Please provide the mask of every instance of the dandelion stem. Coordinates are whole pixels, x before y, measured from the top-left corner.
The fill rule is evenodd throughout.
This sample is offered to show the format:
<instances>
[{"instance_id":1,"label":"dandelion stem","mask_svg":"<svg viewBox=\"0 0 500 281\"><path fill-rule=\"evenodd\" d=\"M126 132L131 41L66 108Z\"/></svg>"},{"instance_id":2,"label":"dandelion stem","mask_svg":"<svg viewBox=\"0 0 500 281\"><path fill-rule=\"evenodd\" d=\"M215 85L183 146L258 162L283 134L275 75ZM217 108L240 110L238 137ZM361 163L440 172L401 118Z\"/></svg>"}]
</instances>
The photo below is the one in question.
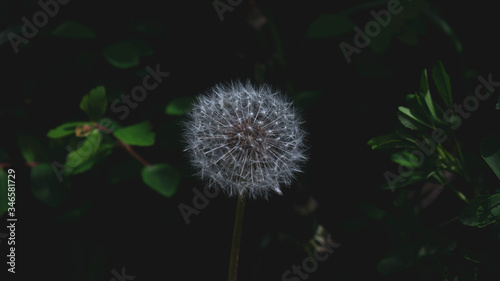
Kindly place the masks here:
<instances>
[{"instance_id":1,"label":"dandelion stem","mask_svg":"<svg viewBox=\"0 0 500 281\"><path fill-rule=\"evenodd\" d=\"M233 237L230 258L228 277L228 281L237 281L238 262L240 249L243 217L244 213L245 204L246 198L246 194L244 193L238 198L237 203L236 212L233 231Z\"/></svg>"}]
</instances>

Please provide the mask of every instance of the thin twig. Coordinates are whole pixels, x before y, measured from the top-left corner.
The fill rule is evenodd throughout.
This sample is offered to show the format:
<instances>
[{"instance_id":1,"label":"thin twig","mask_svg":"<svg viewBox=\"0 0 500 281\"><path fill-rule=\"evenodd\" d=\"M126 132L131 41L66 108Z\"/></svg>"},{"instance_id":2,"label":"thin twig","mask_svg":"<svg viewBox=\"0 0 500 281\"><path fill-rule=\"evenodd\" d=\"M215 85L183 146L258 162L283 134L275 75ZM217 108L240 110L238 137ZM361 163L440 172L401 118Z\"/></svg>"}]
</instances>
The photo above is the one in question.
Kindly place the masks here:
<instances>
[{"instance_id":1,"label":"thin twig","mask_svg":"<svg viewBox=\"0 0 500 281\"><path fill-rule=\"evenodd\" d=\"M150 166L150 163L148 162L144 159L138 154L133 150L131 146L118 139L118 141L123 148L126 148L124 149L128 151L127 152L135 158L145 166Z\"/></svg>"},{"instance_id":2,"label":"thin twig","mask_svg":"<svg viewBox=\"0 0 500 281\"><path fill-rule=\"evenodd\" d=\"M117 139L120 144L129 154L135 158L141 163L145 166L150 166L150 163L148 162L144 159L138 154L133 150L131 146L125 143L119 139L117 137ZM107 133L113 133L113 131L106 127L100 124L95 123L94 126L100 130L104 130Z\"/></svg>"}]
</instances>

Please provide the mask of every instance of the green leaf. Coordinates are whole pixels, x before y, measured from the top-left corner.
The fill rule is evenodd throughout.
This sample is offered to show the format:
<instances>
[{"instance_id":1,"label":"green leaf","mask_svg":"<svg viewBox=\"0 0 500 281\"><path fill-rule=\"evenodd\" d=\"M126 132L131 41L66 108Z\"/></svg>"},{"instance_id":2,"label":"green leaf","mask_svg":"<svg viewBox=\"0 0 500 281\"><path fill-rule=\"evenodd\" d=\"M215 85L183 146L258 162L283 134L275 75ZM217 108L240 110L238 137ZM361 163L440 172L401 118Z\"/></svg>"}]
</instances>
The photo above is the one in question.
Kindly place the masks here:
<instances>
[{"instance_id":1,"label":"green leaf","mask_svg":"<svg viewBox=\"0 0 500 281\"><path fill-rule=\"evenodd\" d=\"M406 167L410 167L415 168L420 167L419 161L418 157L417 157L406 150L403 151L394 153L391 156L391 161Z\"/></svg>"},{"instance_id":2,"label":"green leaf","mask_svg":"<svg viewBox=\"0 0 500 281\"><path fill-rule=\"evenodd\" d=\"M418 118L412 113L410 109L399 105L398 110L398 119L400 120L401 124L408 128L413 130L417 130L422 129L424 125L425 126L429 128L433 128L430 125Z\"/></svg>"},{"instance_id":3,"label":"green leaf","mask_svg":"<svg viewBox=\"0 0 500 281\"><path fill-rule=\"evenodd\" d=\"M142 178L145 183L154 190L164 196L168 198L172 197L175 193L179 184L180 180L180 175L177 169L167 164L161 163L144 167L142 171Z\"/></svg>"},{"instance_id":4,"label":"green leaf","mask_svg":"<svg viewBox=\"0 0 500 281\"><path fill-rule=\"evenodd\" d=\"M476 216L479 222L477 226L481 228L493 223L500 218L500 194L495 194L486 200L479 206L477 211Z\"/></svg>"},{"instance_id":5,"label":"green leaf","mask_svg":"<svg viewBox=\"0 0 500 281\"><path fill-rule=\"evenodd\" d=\"M431 121L439 121L439 119L437 115L431 95L429 91L428 90L426 94L423 94L424 102L425 100L426 107L432 119Z\"/></svg>"},{"instance_id":6,"label":"green leaf","mask_svg":"<svg viewBox=\"0 0 500 281\"><path fill-rule=\"evenodd\" d=\"M317 18L309 27L307 31L307 38L327 38L332 37L346 33L352 31L355 26L353 22L344 15L336 14L326 14Z\"/></svg>"},{"instance_id":7,"label":"green leaf","mask_svg":"<svg viewBox=\"0 0 500 281\"><path fill-rule=\"evenodd\" d=\"M95 34L91 29L84 25L80 23L73 21L66 21L60 25L54 30L52 31L52 35L55 36L70 38L86 39L95 38Z\"/></svg>"},{"instance_id":8,"label":"green leaf","mask_svg":"<svg viewBox=\"0 0 500 281\"><path fill-rule=\"evenodd\" d=\"M2 169L0 169L0 218L5 213L10 206L8 204L8 179L11 179L15 181L15 179L9 178L7 172Z\"/></svg>"},{"instance_id":9,"label":"green leaf","mask_svg":"<svg viewBox=\"0 0 500 281\"><path fill-rule=\"evenodd\" d=\"M476 214L478 209L482 202L483 202L489 197L487 196L481 195L483 196L478 196L469 201L468 205L462 210L459 216L460 221L465 225L474 227L478 225L478 222Z\"/></svg>"},{"instance_id":10,"label":"green leaf","mask_svg":"<svg viewBox=\"0 0 500 281\"><path fill-rule=\"evenodd\" d=\"M21 152L26 162L39 162L48 161L49 157L47 153L47 149L43 146L41 141L33 136L21 134L18 138L18 145Z\"/></svg>"},{"instance_id":11,"label":"green leaf","mask_svg":"<svg viewBox=\"0 0 500 281\"><path fill-rule=\"evenodd\" d=\"M131 126L120 128L114 132L115 137L116 137L125 143L130 145L145 146L150 146L154 144L155 140L155 134L152 130L152 126L148 121Z\"/></svg>"},{"instance_id":12,"label":"green leaf","mask_svg":"<svg viewBox=\"0 0 500 281\"><path fill-rule=\"evenodd\" d=\"M437 116L436 107L439 111L441 109L434 104L434 103L429 92L428 91L425 95L421 93L409 94L406 96L405 100L411 113L416 120L419 120L419 124L414 122L416 127L421 128L430 127L432 123L433 129L436 124L444 126L443 122Z\"/></svg>"},{"instance_id":13,"label":"green leaf","mask_svg":"<svg viewBox=\"0 0 500 281\"><path fill-rule=\"evenodd\" d=\"M62 182L60 183L57 178L55 173L50 164L46 163L41 163L31 169L30 180L31 191L36 198L51 207L55 207L59 206L67 194L67 186Z\"/></svg>"},{"instance_id":14,"label":"green leaf","mask_svg":"<svg viewBox=\"0 0 500 281\"><path fill-rule=\"evenodd\" d=\"M403 126L398 124L394 131L394 134L407 141L407 142L412 145L405 147L415 147L416 143L415 140L415 136Z\"/></svg>"},{"instance_id":15,"label":"green leaf","mask_svg":"<svg viewBox=\"0 0 500 281\"><path fill-rule=\"evenodd\" d=\"M461 56L463 52L463 47L461 42L459 38L455 33L452 28L444 18L437 16L431 16L432 21L433 21L435 26L440 30L440 32L444 33L449 40L450 40L454 47L456 53Z\"/></svg>"},{"instance_id":16,"label":"green leaf","mask_svg":"<svg viewBox=\"0 0 500 281\"><path fill-rule=\"evenodd\" d=\"M420 82L420 92L424 94L429 92L429 88L428 79L427 71L425 68L422 72Z\"/></svg>"},{"instance_id":17,"label":"green leaf","mask_svg":"<svg viewBox=\"0 0 500 281\"><path fill-rule=\"evenodd\" d=\"M115 67L125 69L134 67L139 64L139 58L141 54L140 48L134 44L130 42L121 42L112 45L104 49L102 52L103 55L108 62Z\"/></svg>"},{"instance_id":18,"label":"green leaf","mask_svg":"<svg viewBox=\"0 0 500 281\"><path fill-rule=\"evenodd\" d=\"M421 75L420 88L420 93L421 93L423 97L428 110L433 118L436 120L440 120L437 116L433 100L432 99L429 89L427 71L425 68Z\"/></svg>"},{"instance_id":19,"label":"green leaf","mask_svg":"<svg viewBox=\"0 0 500 281\"><path fill-rule=\"evenodd\" d=\"M76 127L81 126L87 124L91 126L92 122L86 122L80 121L82 122L72 122L66 123L55 128L56 129L52 129L47 133L47 137L52 138L59 138L67 136L75 133L75 131Z\"/></svg>"},{"instance_id":20,"label":"green leaf","mask_svg":"<svg viewBox=\"0 0 500 281\"><path fill-rule=\"evenodd\" d=\"M382 190L392 190L410 185L417 182L423 181L427 179L429 175L429 173L425 171L417 171L412 173L408 176L400 175L395 175L401 178L401 180L394 179L391 181L392 185L391 186L387 183L384 183L381 187Z\"/></svg>"},{"instance_id":21,"label":"green leaf","mask_svg":"<svg viewBox=\"0 0 500 281\"><path fill-rule=\"evenodd\" d=\"M165 110L166 114L169 115L179 116L185 114L191 107L196 98L192 97L178 97L180 98L175 98L170 101Z\"/></svg>"},{"instance_id":22,"label":"green leaf","mask_svg":"<svg viewBox=\"0 0 500 281\"><path fill-rule=\"evenodd\" d=\"M441 61L438 62L438 63L433 66L432 73L433 80L439 93L445 104L448 108L451 108L453 103L452 99L451 84L449 77Z\"/></svg>"},{"instance_id":23,"label":"green leaf","mask_svg":"<svg viewBox=\"0 0 500 281\"><path fill-rule=\"evenodd\" d=\"M99 147L98 151L95 153L90 157L72 170L71 173L73 175L85 172L93 167L97 164L101 162L106 158L112 153L113 145L111 144L101 144Z\"/></svg>"},{"instance_id":24,"label":"green leaf","mask_svg":"<svg viewBox=\"0 0 500 281\"><path fill-rule=\"evenodd\" d=\"M470 201L467 207L464 209L462 211L459 218L463 224L469 226L473 226L481 228L491 224L500 219L500 193L489 197L485 196L479 196Z\"/></svg>"},{"instance_id":25,"label":"green leaf","mask_svg":"<svg viewBox=\"0 0 500 281\"><path fill-rule=\"evenodd\" d=\"M395 133L391 133L391 134L382 135L371 139L367 142L367 145L371 146L372 151L373 150L377 150L389 148L395 148L399 147L404 146L404 145L406 141L401 138L400 136Z\"/></svg>"},{"instance_id":26,"label":"green leaf","mask_svg":"<svg viewBox=\"0 0 500 281\"><path fill-rule=\"evenodd\" d=\"M500 180L500 140L494 137L490 136L483 139L480 145L480 151L481 155L486 162L491 168Z\"/></svg>"},{"instance_id":27,"label":"green leaf","mask_svg":"<svg viewBox=\"0 0 500 281\"><path fill-rule=\"evenodd\" d=\"M101 144L102 137L100 130L94 129L81 143L79 147L68 154L67 160L65 164L65 168L66 174L73 174L82 172L82 166L84 167L83 171L89 169L87 161L92 158L94 154L98 151Z\"/></svg>"},{"instance_id":28,"label":"green leaf","mask_svg":"<svg viewBox=\"0 0 500 281\"><path fill-rule=\"evenodd\" d=\"M107 104L106 95L104 86L98 86L93 89L86 95L81 99L80 106L81 110L85 112L89 117L93 121L97 121L106 112Z\"/></svg>"}]
</instances>

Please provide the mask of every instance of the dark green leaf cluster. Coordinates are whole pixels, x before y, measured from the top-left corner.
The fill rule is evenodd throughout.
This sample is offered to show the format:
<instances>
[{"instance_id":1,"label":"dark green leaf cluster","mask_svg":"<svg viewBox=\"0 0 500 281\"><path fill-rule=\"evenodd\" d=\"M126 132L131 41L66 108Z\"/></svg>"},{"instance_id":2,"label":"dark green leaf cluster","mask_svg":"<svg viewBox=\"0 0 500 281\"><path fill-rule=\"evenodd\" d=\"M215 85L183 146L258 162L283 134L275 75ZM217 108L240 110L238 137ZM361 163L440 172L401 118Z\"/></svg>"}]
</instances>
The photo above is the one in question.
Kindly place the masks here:
<instances>
[{"instance_id":1,"label":"dark green leaf cluster","mask_svg":"<svg viewBox=\"0 0 500 281\"><path fill-rule=\"evenodd\" d=\"M465 161L474 157L465 158L461 144L455 133L460 126L460 121L451 113L454 108L450 79L442 63L438 62L432 69L431 75L434 87L440 97L439 102L431 97L431 88L426 69L422 72L419 91L406 96L407 106L398 106L397 117L400 123L393 132L370 139L367 144L374 150L381 150L390 154L390 160L398 165L397 172L386 171L384 175L386 182L381 188L393 190L401 188L398 197L394 202L394 206L410 215L420 212L436 199L443 190L453 191L466 207L455 209L456 217L442 224L442 226L454 221L460 221L463 227L489 228L497 237L493 240L498 240L498 231L500 215L500 193L494 194L498 189L489 189L482 184L482 176L471 176L470 170L473 165ZM412 218L410 225L406 225L397 218L387 218L410 232L419 232L420 241L401 236L395 249L379 262L378 267L379 271L385 274L393 274L430 257L434 259L447 258L453 252L474 263L489 263L487 258L477 256L474 250L465 248L456 253L458 236L442 237L436 232L425 232L416 216ZM500 180L500 139L489 137L481 141L480 154ZM415 191L420 192L421 196L408 201L414 197ZM408 204L415 204L412 210L407 209ZM491 172L482 170L482 174Z\"/></svg>"},{"instance_id":2,"label":"dark green leaf cluster","mask_svg":"<svg viewBox=\"0 0 500 281\"><path fill-rule=\"evenodd\" d=\"M452 107L451 83L442 63L438 62L432 69L432 79L442 101L443 107L432 98L427 71L423 71L421 77L419 91L415 93L407 95L405 100L408 106L398 106L397 117L401 124L391 133L373 138L366 143L374 150L383 150L391 153L391 160L399 165L397 173L386 171L385 176L387 182L382 188L391 189L407 186L419 181L433 180L441 184L445 184L448 180L444 172L447 171L467 177L459 144L455 138L456 120L453 115L447 114Z\"/></svg>"},{"instance_id":3,"label":"dark green leaf cluster","mask_svg":"<svg viewBox=\"0 0 500 281\"><path fill-rule=\"evenodd\" d=\"M180 180L180 175L176 168L167 164L163 163L152 165L148 163L134 152L130 146L152 146L155 142L155 136L152 125L147 121L130 126L122 127L114 121L108 118L103 117L106 112L107 102L105 90L104 86L98 86L83 97L80 103L80 107L88 116L91 121L68 122L50 130L47 134L48 137L53 139L64 138L70 142L72 141L68 137L73 135L73 139L82 139L74 150L67 155L65 164L62 168L53 163L54 169L61 168L64 172L64 176L68 176L85 172L89 170L103 161L110 155L115 147L120 146L124 148L140 161L144 166L142 169L142 178L145 183L163 196L170 197L174 195Z\"/></svg>"}]
</instances>

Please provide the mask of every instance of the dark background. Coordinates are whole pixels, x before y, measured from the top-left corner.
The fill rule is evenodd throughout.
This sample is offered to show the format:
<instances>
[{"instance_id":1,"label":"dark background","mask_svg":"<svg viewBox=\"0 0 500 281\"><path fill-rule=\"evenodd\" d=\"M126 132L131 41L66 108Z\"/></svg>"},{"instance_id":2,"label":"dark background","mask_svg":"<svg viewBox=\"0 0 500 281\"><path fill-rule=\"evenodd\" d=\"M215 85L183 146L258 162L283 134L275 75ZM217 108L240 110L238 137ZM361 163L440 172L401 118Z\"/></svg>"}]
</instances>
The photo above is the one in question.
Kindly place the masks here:
<instances>
[{"instance_id":1,"label":"dark background","mask_svg":"<svg viewBox=\"0 0 500 281\"><path fill-rule=\"evenodd\" d=\"M371 151L366 142L372 137L391 132L397 122L396 107L404 103L404 96L418 89L421 71L442 60L452 80L455 101L473 93L477 75L498 77L498 17L494 2L478 1L470 2L432 3L431 7L455 32L463 47L463 55L457 54L450 40L430 22L426 21L426 34L419 35L419 43L413 47L394 39L383 54L375 55L367 46L359 56L364 58L366 73L355 63L348 64L337 45L343 40L351 44L354 32L328 39L304 40L309 26L321 14L334 13L359 4L355 1L334 2L330 1L255 1L255 5L275 24L287 62L286 66L277 63L276 41L269 23L257 31L245 21L253 4L246 1L224 14L224 21L220 21L210 1L73 1L61 6L59 13L16 55L8 41L0 45L0 115L2 126L0 146L8 152L17 177L16 277L28 276L53 280L111 280L113 268L120 273L122 267L137 280L225 280L227 272L236 199L219 195L186 225L178 209L180 202L192 206L193 188L203 189L203 182L191 177L184 177L174 198L164 198L146 186L138 176L116 184L109 184L106 179L112 167L131 158L118 147L105 163L88 172L65 179L71 183L67 197L59 207L51 208L36 199L30 192L29 171L16 145L16 136L22 132L37 136L49 145L45 132L63 123L87 118L78 108L81 97L96 85L106 85L111 99L141 83L136 73L146 66L160 64L160 69L171 73L121 124L129 125L150 119L159 138L179 132L168 127L181 119L164 115L164 107L172 98L202 93L217 83L237 79L256 81L256 65L265 65L267 70L264 80L292 96L302 91L322 91L322 96L303 112L308 132L309 160L304 173L284 196L248 202L244 222L239 275L241 280L281 280L282 273L294 264L301 264L306 255L291 243L278 239L284 233L301 242L309 239L315 226L322 224L340 246L309 280L357 280L369 278L391 280L421 280L417 269L411 269L397 275L384 276L377 269L377 264L394 246L391 240L391 228L376 226L358 206L364 202L372 203L389 212L393 211L394 193L379 190L385 169L396 169L384 153ZM137 37L148 42L154 51L153 55L142 58L138 67L126 70L114 68L98 54L86 67L78 57L85 53L99 53L101 49L115 42ZM487 133L481 125L487 122L496 101L495 94L481 105L476 117L467 120L458 134L468 151L477 152L477 139ZM180 141L135 149L151 163L167 162L190 174ZM0 31L20 24L23 16L30 18L39 8L35 1L2 1ZM66 20L73 20L85 24L96 32L96 39L84 40L52 37L47 33ZM135 22L156 21L162 23L161 36L132 30ZM293 204L303 205L311 196L318 203L315 211L304 218L294 211ZM85 210L81 215L65 220L60 217L78 206ZM359 26L370 19L369 8L357 14ZM5 268L6 242L0 244L2 272ZM437 211L449 208L448 201L437 201ZM432 225L434 217L431 212L425 219ZM108 111L109 118L118 118Z\"/></svg>"}]
</instances>

